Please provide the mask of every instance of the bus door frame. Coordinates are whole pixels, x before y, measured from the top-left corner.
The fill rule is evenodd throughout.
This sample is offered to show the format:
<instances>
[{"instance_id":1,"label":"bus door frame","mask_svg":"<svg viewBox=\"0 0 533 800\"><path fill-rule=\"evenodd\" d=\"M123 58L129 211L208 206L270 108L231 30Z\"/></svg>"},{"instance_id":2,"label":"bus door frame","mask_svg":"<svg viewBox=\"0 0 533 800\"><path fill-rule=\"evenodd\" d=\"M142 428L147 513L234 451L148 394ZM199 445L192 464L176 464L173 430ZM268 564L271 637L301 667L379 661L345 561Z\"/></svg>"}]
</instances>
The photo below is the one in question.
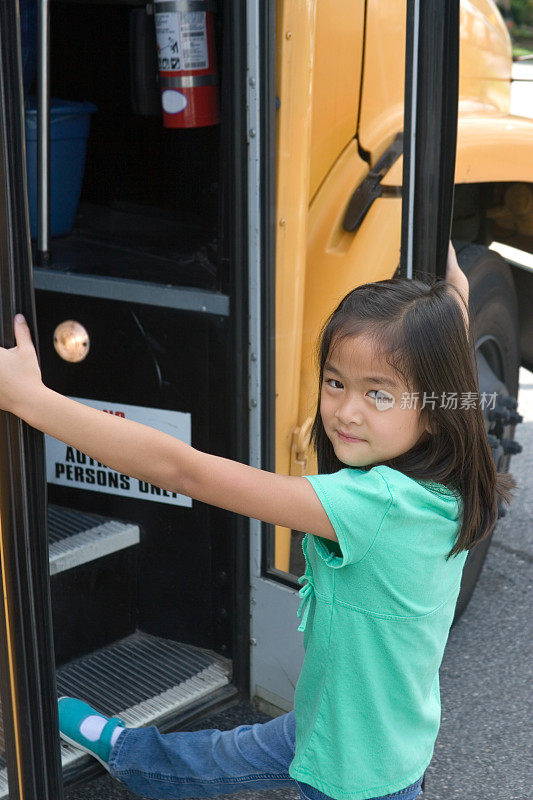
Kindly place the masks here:
<instances>
[{"instance_id":1,"label":"bus door frame","mask_svg":"<svg viewBox=\"0 0 533 800\"><path fill-rule=\"evenodd\" d=\"M452 217L458 117L460 0L408 0L407 9L404 114L404 144L402 194L402 235L400 276L408 278L444 278Z\"/></svg>"},{"instance_id":2,"label":"bus door frame","mask_svg":"<svg viewBox=\"0 0 533 800\"><path fill-rule=\"evenodd\" d=\"M7 767L10 799L62 800L63 794L59 741L46 522L46 496L43 435L12 415L2 411L0 415L0 543L3 586L1 611L4 619L0 656L3 713L7 724L5 728ZM0 6L0 202L2 209L0 228L0 345L14 347L13 318L16 312L23 312L35 337L36 329L26 185L22 67L18 5L17 0L6 0Z\"/></svg>"}]
</instances>

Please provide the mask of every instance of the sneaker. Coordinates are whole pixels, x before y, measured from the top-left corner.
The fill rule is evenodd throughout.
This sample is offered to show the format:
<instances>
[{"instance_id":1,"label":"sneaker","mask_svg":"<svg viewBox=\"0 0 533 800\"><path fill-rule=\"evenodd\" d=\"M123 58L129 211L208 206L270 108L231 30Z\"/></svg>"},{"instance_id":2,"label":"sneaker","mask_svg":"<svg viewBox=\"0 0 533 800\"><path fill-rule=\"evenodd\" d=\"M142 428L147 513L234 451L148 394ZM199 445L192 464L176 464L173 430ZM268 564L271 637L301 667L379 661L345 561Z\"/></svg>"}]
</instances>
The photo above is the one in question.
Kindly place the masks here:
<instances>
[{"instance_id":1,"label":"sneaker","mask_svg":"<svg viewBox=\"0 0 533 800\"><path fill-rule=\"evenodd\" d=\"M60 735L63 740L95 757L110 772L108 763L113 744L119 736L112 736L118 727L125 728L125 723L118 717L109 718L86 703L75 698L63 696L58 699L58 707Z\"/></svg>"}]
</instances>

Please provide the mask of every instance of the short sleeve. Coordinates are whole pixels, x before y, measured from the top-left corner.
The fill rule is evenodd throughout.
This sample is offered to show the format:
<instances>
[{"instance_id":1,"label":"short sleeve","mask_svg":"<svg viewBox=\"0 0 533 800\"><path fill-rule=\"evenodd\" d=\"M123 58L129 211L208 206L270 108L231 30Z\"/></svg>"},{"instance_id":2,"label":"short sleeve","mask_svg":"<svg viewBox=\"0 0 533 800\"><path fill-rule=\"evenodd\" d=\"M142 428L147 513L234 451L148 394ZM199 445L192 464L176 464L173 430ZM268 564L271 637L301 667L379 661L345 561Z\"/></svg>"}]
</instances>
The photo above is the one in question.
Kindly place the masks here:
<instances>
[{"instance_id":1,"label":"short sleeve","mask_svg":"<svg viewBox=\"0 0 533 800\"><path fill-rule=\"evenodd\" d=\"M363 559L375 540L393 502L391 491L384 477L374 468L368 471L352 468L345 468L334 473L304 476L310 482L322 505L334 529L338 539L338 545L333 541L317 536L313 537L315 548L323 560L333 569L356 563Z\"/></svg>"}]
</instances>

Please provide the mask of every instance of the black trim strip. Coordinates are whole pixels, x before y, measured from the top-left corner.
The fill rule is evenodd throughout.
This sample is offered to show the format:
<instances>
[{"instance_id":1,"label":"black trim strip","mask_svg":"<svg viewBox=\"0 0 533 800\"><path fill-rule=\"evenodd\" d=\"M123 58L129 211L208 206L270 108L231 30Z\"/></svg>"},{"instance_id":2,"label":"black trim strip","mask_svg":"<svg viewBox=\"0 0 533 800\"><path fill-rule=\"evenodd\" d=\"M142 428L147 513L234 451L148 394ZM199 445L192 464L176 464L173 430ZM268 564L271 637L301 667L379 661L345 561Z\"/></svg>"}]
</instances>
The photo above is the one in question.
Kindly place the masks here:
<instances>
[{"instance_id":1,"label":"black trim strip","mask_svg":"<svg viewBox=\"0 0 533 800\"><path fill-rule=\"evenodd\" d=\"M364 15L363 15L361 64L360 79L359 94L357 114L357 121L356 138L358 145L359 154L362 159L368 162L370 158L369 153L362 148L360 142L360 131L362 107L364 86L365 68L367 34L368 0L364 0Z\"/></svg>"},{"instance_id":2,"label":"black trim strip","mask_svg":"<svg viewBox=\"0 0 533 800\"><path fill-rule=\"evenodd\" d=\"M265 3L261 6L263 15L261 23L261 76L260 87L261 109L261 248L262 273L261 277L262 311L262 397L262 468L274 472L276 455L276 415L275 411L276 381L276 258L275 250L276 232L276 184L275 175L276 153L276 114L277 106L275 88L276 67L275 62L275 3ZM275 526L266 523L262 523L261 574L270 576L274 553Z\"/></svg>"},{"instance_id":3,"label":"black trim strip","mask_svg":"<svg viewBox=\"0 0 533 800\"><path fill-rule=\"evenodd\" d=\"M452 216L458 110L459 52L459 0L408 0L407 13L403 186L401 262L399 272L402 277L444 277ZM416 118L412 119L413 98L416 100Z\"/></svg>"},{"instance_id":4,"label":"black trim strip","mask_svg":"<svg viewBox=\"0 0 533 800\"><path fill-rule=\"evenodd\" d=\"M246 15L245 4L233 0L224 6L223 52L221 96L221 153L225 154L221 162L221 184L220 268L228 283L222 287L230 296L231 358L232 370L231 381L233 399L231 424L234 446L231 457L243 463L248 463L249 453L248 402L248 201L246 91L247 69ZM233 682L246 699L250 694L250 663L249 520L243 516L234 514L234 532L232 556L233 568L233 595L232 636Z\"/></svg>"},{"instance_id":5,"label":"black trim strip","mask_svg":"<svg viewBox=\"0 0 533 800\"><path fill-rule=\"evenodd\" d=\"M16 672L17 713L20 735L20 795L26 799L61 800L63 794L59 750L54 657L49 586L43 435L10 415L0 412L0 509L4 541L4 569L9 591L12 631L12 648ZM5 0L0 6L0 205L0 323L0 345L13 346L12 319L17 310L25 314L32 330L36 331L26 191L22 73L17 0ZM11 798L18 797L16 774L12 745L8 747L7 764Z\"/></svg>"}]
</instances>

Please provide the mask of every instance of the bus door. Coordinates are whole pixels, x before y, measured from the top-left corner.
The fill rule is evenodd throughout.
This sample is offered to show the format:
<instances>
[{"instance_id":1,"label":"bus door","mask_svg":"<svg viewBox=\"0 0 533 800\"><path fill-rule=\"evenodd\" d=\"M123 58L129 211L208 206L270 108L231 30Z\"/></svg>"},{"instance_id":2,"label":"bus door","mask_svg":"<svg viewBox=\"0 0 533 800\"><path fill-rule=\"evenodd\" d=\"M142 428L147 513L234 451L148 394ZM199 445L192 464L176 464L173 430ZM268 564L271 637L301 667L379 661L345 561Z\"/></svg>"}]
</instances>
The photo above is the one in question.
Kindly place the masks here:
<instances>
[{"instance_id":1,"label":"bus door","mask_svg":"<svg viewBox=\"0 0 533 800\"><path fill-rule=\"evenodd\" d=\"M320 328L341 297L357 284L401 274L413 278L413 262L434 266L443 276L451 224L457 116L459 1L422 3L411 0L407 4L349 3L344 12L332 4L306 4L305 11L284 3L277 20L278 49L277 176L278 189L276 285L284 289L270 295L277 313L271 313L270 341L274 343L267 355L276 366L264 392L271 398L276 434L270 457L271 467L286 460L293 475L310 474L318 469L309 447L309 432L317 408L314 347ZM296 612L300 601L298 577L304 574L303 532L263 526L262 537L256 525L257 539L252 538L252 657L251 690L260 706L274 714L291 709L304 652ZM317 181L316 171L324 150L313 150L313 143L337 135L343 108L348 110L349 122L335 152L337 159ZM305 166L297 178L311 187L301 207L291 206L279 187L290 187L297 179L294 174L301 160ZM379 181L404 153L403 191L382 189ZM295 299L291 306L285 295L291 285L285 273L292 275L292 291L301 293L301 316L291 329L289 314L299 307ZM287 256L286 239L300 222L304 231L299 250ZM292 375L280 366L287 362L286 349L293 349L299 355ZM373 146L385 129L388 148L374 157ZM370 240L380 241L371 265L364 254ZM298 424L288 432L286 423L291 411ZM339 117L332 128L331 104ZM287 142L296 143L288 160ZM259 129L268 140L269 128ZM302 34L293 41L292 29Z\"/></svg>"},{"instance_id":2,"label":"bus door","mask_svg":"<svg viewBox=\"0 0 533 800\"><path fill-rule=\"evenodd\" d=\"M42 0L37 29L38 68L25 85L26 160L37 324L43 380L47 386L107 413L147 423L207 452L247 462L248 458L248 255L248 139L252 138L245 107L247 41L243 9L237 0L222 4L161 2L148 6L114 0L102 3ZM42 644L49 663L46 701L55 712L55 693L79 696L108 714L117 714L132 726L156 724L163 730L178 729L205 712L231 703L248 690L249 621L247 520L118 473L54 439L45 436L45 459L39 474L46 477L48 500L47 522L49 551L34 554L49 576L52 614L53 642ZM74 748L61 744L63 775L69 781L100 767ZM30 63L34 44L30 36L23 45ZM8 330L14 306L5 312L4 336ZM23 169L22 149L14 155Z\"/></svg>"}]
</instances>

